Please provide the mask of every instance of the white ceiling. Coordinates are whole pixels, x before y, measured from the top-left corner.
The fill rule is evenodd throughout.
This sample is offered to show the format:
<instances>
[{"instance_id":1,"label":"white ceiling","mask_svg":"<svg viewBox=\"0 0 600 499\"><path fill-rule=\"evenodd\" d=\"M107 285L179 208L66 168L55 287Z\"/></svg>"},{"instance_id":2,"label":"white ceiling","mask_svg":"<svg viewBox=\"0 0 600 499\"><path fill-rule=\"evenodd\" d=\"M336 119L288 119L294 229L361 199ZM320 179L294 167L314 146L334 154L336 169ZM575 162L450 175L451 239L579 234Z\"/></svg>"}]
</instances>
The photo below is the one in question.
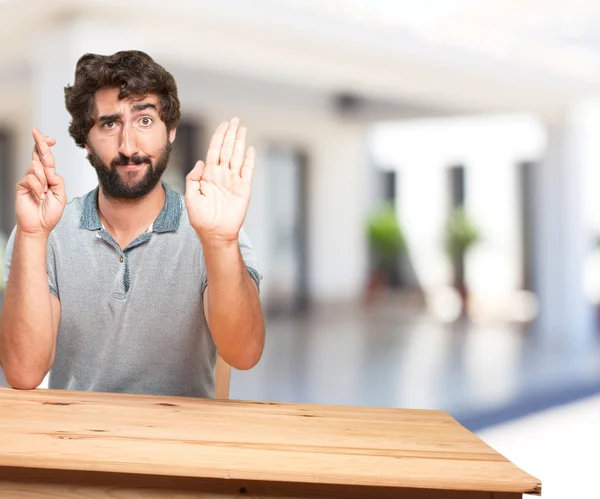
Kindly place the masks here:
<instances>
[{"instance_id":1,"label":"white ceiling","mask_svg":"<svg viewBox=\"0 0 600 499\"><path fill-rule=\"evenodd\" d=\"M401 0L288 0L288 5L328 16L340 16L357 23L377 26L386 30L401 30L421 39L473 53L548 69L569 77L593 80L600 78L600 0L421 0L417 1Z\"/></svg>"},{"instance_id":2,"label":"white ceiling","mask_svg":"<svg viewBox=\"0 0 600 499\"><path fill-rule=\"evenodd\" d=\"M44 42L44 30L82 20L84 28L76 32L75 38L82 41L73 49L106 53L129 44L122 40L134 40L139 48L177 64L237 77L298 85L330 95L347 92L378 101L433 109L470 112L528 111L558 117L571 101L600 91L600 19L600 0L563 0L231 0L161 1L51 0L0 0L0 67L18 67L35 45Z\"/></svg>"}]
</instances>

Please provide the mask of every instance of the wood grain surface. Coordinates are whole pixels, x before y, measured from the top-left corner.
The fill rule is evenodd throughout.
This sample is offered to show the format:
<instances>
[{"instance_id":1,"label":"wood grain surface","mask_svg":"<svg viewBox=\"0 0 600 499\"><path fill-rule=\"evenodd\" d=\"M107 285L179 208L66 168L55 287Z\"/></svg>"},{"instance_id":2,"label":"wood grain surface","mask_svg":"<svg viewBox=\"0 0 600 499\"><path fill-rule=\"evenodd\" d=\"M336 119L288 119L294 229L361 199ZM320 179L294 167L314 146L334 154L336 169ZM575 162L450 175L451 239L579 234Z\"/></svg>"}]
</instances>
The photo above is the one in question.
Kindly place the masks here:
<instances>
[{"instance_id":1,"label":"wood grain surface","mask_svg":"<svg viewBox=\"0 0 600 499\"><path fill-rule=\"evenodd\" d=\"M22 391L0 388L0 493L7 492L7 487L37 483L46 496L32 489L30 498L60 497L47 494L51 483L69 483L88 491L77 497L198 497L259 497L394 497L402 489L402 497L452 499L460 497L467 499L516 498L523 494L541 494L541 483L500 455L444 412L355 407L252 402L46 390ZM203 494L184 491L191 489L207 491ZM139 488L147 487L147 495L140 495ZM103 493L92 495L94 487ZM126 492L118 496L119 486Z\"/></svg>"}]
</instances>

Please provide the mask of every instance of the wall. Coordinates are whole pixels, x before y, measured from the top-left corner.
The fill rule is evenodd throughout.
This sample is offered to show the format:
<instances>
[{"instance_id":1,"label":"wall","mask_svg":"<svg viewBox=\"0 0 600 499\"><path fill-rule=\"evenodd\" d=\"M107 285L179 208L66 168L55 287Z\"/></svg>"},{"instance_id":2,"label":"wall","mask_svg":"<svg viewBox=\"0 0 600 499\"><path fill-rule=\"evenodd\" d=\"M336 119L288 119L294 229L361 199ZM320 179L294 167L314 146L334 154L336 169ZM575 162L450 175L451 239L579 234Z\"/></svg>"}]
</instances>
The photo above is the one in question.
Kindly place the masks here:
<instances>
[{"instance_id":1,"label":"wall","mask_svg":"<svg viewBox=\"0 0 600 499\"><path fill-rule=\"evenodd\" d=\"M237 81L227 77L200 72L192 68L172 67L166 63L178 81L184 117L200 121L210 134L222 119L239 116L249 130L249 142L258 147L259 152L271 145L296 147L306 152L308 159L308 230L309 290L313 299L319 301L355 300L362 292L367 264L363 225L366 207L365 184L368 178L368 165L364 139L364 125L344 120L333 113L326 98L301 88L286 88L264 82ZM70 43L56 39L56 46L68 45L66 61L54 54L54 61L59 67L32 68L32 77L18 82L19 93L8 87L2 93L7 104L0 106L0 121L13 119L18 141L17 154L24 172L29 162L32 143L30 128L35 125L59 140L55 153L58 171L64 175L70 198L84 193L95 185L93 171L85 159L83 151L75 147L66 130L68 122L62 97L62 87L72 81L72 68L67 67L76 55L87 50L87 46L76 47L76 29ZM253 197L246 225L259 257L267 294L270 256L277 248L269 247L269 207L263 202L269 180L258 161ZM49 42L47 50L54 45Z\"/></svg>"},{"instance_id":2,"label":"wall","mask_svg":"<svg viewBox=\"0 0 600 499\"><path fill-rule=\"evenodd\" d=\"M362 293L367 263L363 226L367 199L365 187L369 177L364 124L345 120L333 113L326 98L300 87L290 88L264 82L240 80L179 67L172 70L178 82L183 107L186 113L201 118L210 134L220 121L237 115L248 128L249 142L257 146L260 153L271 145L292 147L304 150L308 157L308 202L309 288L311 296L318 301L339 301L356 299ZM268 290L269 255L278 248L269 247L269 208L265 202L269 179L258 161L252 200L246 226L260 258L261 269L265 278L265 290Z\"/></svg>"},{"instance_id":3,"label":"wall","mask_svg":"<svg viewBox=\"0 0 600 499\"><path fill-rule=\"evenodd\" d=\"M538 160L543 154L546 139L543 130L535 119L526 115L432 119L382 124L373 127L370 133L370 144L377 162L398 170L400 175L398 213L408 240L410 256L419 282L426 291L433 294L451 284L451 267L443 246L443 235L450 204L447 182L447 169L456 165L464 165L466 178L466 210L482 233L482 241L467 254L467 285L477 299L481 299L484 307L493 308L504 307L507 299L521 286L522 270L522 241L520 223L517 168L521 162Z\"/></svg>"}]
</instances>

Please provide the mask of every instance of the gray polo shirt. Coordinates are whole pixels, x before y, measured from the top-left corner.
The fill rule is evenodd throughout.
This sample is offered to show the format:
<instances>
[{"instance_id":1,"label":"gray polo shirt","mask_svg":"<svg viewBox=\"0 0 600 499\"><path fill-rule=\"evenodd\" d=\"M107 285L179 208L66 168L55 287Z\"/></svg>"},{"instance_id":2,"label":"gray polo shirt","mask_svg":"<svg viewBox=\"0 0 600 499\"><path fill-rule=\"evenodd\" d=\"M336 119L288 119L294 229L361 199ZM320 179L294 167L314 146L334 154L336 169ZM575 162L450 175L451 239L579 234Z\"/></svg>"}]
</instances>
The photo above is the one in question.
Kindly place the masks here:
<instances>
[{"instance_id":1,"label":"gray polo shirt","mask_svg":"<svg viewBox=\"0 0 600 499\"><path fill-rule=\"evenodd\" d=\"M102 226L97 209L97 188L83 197L74 199L67 205L60 221L50 235L47 248L47 269L49 289L60 299L62 312L57 341L56 357L49 376L49 388L96 391L203 397L214 397L214 375L217 352L204 315L203 292L206 286L206 270L200 241L189 221L182 196L163 183L166 193L166 202L160 214L148 230L123 250ZM258 285L259 278L257 261L249 239L242 228L239 235L241 252L249 272ZM15 230L8 241L5 259L5 280L9 279Z\"/></svg>"}]
</instances>

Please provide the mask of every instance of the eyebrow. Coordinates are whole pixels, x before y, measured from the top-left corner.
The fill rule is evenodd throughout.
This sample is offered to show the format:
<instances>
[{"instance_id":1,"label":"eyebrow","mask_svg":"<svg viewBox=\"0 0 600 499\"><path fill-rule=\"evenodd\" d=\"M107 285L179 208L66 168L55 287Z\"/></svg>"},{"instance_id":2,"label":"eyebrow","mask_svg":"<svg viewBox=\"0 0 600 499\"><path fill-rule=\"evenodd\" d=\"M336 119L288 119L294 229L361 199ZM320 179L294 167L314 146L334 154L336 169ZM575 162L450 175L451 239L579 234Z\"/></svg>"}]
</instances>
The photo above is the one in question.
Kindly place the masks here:
<instances>
[{"instance_id":1,"label":"eyebrow","mask_svg":"<svg viewBox=\"0 0 600 499\"><path fill-rule=\"evenodd\" d=\"M101 116L98 118L98 122L102 124L107 123L109 123L117 120L121 118L121 114L112 114L110 115L105 115Z\"/></svg>"},{"instance_id":2,"label":"eyebrow","mask_svg":"<svg viewBox=\"0 0 600 499\"><path fill-rule=\"evenodd\" d=\"M98 122L102 124L112 122L122 118L122 115L118 113L114 114L99 116ZM142 111L148 109L153 109L158 112L157 106L152 103L143 103L141 104L137 104L132 107L132 112L137 112Z\"/></svg>"},{"instance_id":3,"label":"eyebrow","mask_svg":"<svg viewBox=\"0 0 600 499\"><path fill-rule=\"evenodd\" d=\"M155 104L151 103L143 103L141 104L137 104L132 107L132 112L138 112L147 109L153 109L158 112L157 107Z\"/></svg>"}]
</instances>

